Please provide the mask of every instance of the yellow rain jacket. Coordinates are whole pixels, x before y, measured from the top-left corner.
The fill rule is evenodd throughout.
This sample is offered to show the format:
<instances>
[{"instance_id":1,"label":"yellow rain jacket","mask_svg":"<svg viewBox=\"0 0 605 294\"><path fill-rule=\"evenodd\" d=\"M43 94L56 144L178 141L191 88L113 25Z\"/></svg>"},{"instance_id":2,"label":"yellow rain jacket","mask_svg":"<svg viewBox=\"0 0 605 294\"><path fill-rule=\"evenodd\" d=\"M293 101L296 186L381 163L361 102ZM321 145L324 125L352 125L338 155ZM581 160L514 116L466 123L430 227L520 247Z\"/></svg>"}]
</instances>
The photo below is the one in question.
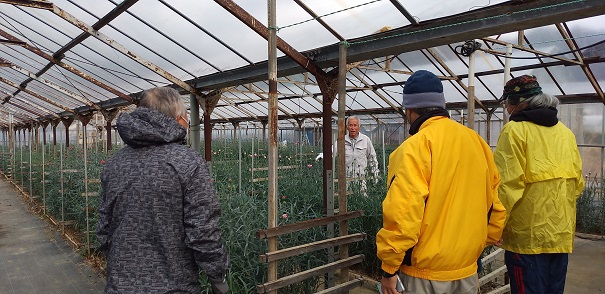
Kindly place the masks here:
<instances>
[{"instance_id":1,"label":"yellow rain jacket","mask_svg":"<svg viewBox=\"0 0 605 294\"><path fill-rule=\"evenodd\" d=\"M481 137L474 131L444 116L431 117L423 123L418 133L407 139L390 156L387 181L388 189L383 205L383 227L377 234L377 253L382 262L382 270L392 273L399 269L407 275L428 280L445 281L459 280L477 273L477 260L486 245L495 243L500 239L505 219L505 210L497 195L500 177L493 159L493 152Z\"/></svg>"},{"instance_id":2,"label":"yellow rain jacket","mask_svg":"<svg viewBox=\"0 0 605 294\"><path fill-rule=\"evenodd\" d=\"M512 121L505 125L499 137L495 153L495 159L502 177L502 184L499 189L500 198L507 210L507 221L503 234L503 249L517 253L526 254L555 253L572 253L576 219L576 201L583 189L582 164L574 135L567 127L560 122L550 128L525 121L520 122Z\"/></svg>"}]
</instances>

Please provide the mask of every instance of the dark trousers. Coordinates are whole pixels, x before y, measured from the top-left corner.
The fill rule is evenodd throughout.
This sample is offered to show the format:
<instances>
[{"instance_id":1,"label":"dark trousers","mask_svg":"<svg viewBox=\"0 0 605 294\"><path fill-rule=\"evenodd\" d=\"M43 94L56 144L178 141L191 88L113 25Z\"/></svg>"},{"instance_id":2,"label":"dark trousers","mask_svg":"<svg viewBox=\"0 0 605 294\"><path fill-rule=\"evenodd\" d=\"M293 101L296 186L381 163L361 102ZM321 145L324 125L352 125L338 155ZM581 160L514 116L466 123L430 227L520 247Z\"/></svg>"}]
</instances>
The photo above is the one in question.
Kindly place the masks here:
<instances>
[{"instance_id":1,"label":"dark trousers","mask_svg":"<svg viewBox=\"0 0 605 294\"><path fill-rule=\"evenodd\" d=\"M568 260L568 253L536 254L520 254L508 251L505 251L505 261L510 278L511 294L562 294L564 291Z\"/></svg>"}]
</instances>

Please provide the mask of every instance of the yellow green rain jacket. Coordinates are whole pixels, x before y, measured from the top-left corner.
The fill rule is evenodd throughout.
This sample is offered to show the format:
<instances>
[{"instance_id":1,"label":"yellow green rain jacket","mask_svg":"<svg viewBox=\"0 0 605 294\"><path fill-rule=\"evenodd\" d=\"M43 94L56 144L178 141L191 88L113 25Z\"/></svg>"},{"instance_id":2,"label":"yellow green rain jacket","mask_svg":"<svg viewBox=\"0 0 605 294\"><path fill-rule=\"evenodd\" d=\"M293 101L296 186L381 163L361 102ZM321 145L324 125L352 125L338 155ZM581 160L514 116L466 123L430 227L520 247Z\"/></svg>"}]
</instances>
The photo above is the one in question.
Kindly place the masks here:
<instances>
[{"instance_id":1,"label":"yellow green rain jacket","mask_svg":"<svg viewBox=\"0 0 605 294\"><path fill-rule=\"evenodd\" d=\"M485 246L496 242L500 239L505 219L505 210L497 195L500 177L493 159L493 152L481 137L474 131L444 116L431 117L423 123L419 131L405 141L390 155L387 182L387 195L383 202L383 227L377 234L377 253L382 262L382 269L391 274L400 268L407 275L428 280L445 281L457 280L471 276L477 272L477 260Z\"/></svg>"},{"instance_id":2,"label":"yellow green rain jacket","mask_svg":"<svg viewBox=\"0 0 605 294\"><path fill-rule=\"evenodd\" d=\"M526 254L555 253L572 253L576 220L576 201L583 189L582 164L574 135L567 127L560 122L551 127L542 126L526 121L519 122L511 121L505 125L500 135L494 156L502 178L502 183L499 189L500 198L507 210L507 221L503 234L503 249L517 253Z\"/></svg>"}]
</instances>

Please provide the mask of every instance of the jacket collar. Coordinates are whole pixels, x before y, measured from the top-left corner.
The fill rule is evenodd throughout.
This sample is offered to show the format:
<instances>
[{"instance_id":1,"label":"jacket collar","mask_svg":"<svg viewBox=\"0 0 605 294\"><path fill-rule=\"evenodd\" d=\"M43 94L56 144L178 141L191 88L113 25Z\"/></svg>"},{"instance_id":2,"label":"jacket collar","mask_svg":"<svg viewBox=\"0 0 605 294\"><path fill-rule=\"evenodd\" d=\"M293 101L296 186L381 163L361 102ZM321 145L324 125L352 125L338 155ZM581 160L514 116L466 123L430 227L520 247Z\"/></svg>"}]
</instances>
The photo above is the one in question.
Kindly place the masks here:
<instances>
[{"instance_id":1,"label":"jacket collar","mask_svg":"<svg viewBox=\"0 0 605 294\"><path fill-rule=\"evenodd\" d=\"M423 128L424 123L428 120L433 117L448 117L449 119L449 113L444 109L435 109L437 110L430 111L420 116L412 123L410 127L409 134L412 135L416 134L419 130Z\"/></svg>"},{"instance_id":2,"label":"jacket collar","mask_svg":"<svg viewBox=\"0 0 605 294\"><path fill-rule=\"evenodd\" d=\"M557 112L557 108L531 108L527 107L518 112L511 115L510 120L519 122L522 121L529 121L536 124L543 126L552 127L558 123Z\"/></svg>"}]
</instances>

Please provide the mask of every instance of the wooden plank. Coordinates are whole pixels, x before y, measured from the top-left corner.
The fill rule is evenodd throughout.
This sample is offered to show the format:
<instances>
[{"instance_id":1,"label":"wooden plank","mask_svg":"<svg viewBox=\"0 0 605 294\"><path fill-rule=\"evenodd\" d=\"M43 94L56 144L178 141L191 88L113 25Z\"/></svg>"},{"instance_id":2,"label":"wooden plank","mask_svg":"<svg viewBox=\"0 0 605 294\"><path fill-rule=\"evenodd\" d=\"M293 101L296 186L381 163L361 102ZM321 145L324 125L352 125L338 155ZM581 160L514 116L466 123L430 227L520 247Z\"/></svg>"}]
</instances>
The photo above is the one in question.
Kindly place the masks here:
<instances>
[{"instance_id":1,"label":"wooden plank","mask_svg":"<svg viewBox=\"0 0 605 294\"><path fill-rule=\"evenodd\" d=\"M510 293L510 284L507 284L499 288L487 293L488 294L499 294Z\"/></svg>"},{"instance_id":2,"label":"wooden plank","mask_svg":"<svg viewBox=\"0 0 605 294\"><path fill-rule=\"evenodd\" d=\"M360 287L363 285L363 279L358 278L353 280L352 280L335 286L318 292L315 293L317 294L333 294L346 292L353 289Z\"/></svg>"},{"instance_id":3,"label":"wooden plank","mask_svg":"<svg viewBox=\"0 0 605 294\"><path fill-rule=\"evenodd\" d=\"M99 196L99 192L88 192L88 197L94 197ZM81 196L86 197L86 193L81 193Z\"/></svg>"},{"instance_id":4,"label":"wooden plank","mask_svg":"<svg viewBox=\"0 0 605 294\"><path fill-rule=\"evenodd\" d=\"M278 166L277 168L278 170L291 169L300 168L300 166L298 165L291 165L287 166ZM248 171L255 171L253 172L260 171L267 171L268 169L268 167L261 167L259 168L249 168Z\"/></svg>"},{"instance_id":5,"label":"wooden plank","mask_svg":"<svg viewBox=\"0 0 605 294\"><path fill-rule=\"evenodd\" d=\"M364 255L356 255L356 256L330 263L314 268L304 271L269 282L263 284L257 285L257 293L265 293L282 288L307 279L313 277L322 275L340 268L348 267L355 264L361 263L364 259Z\"/></svg>"},{"instance_id":6,"label":"wooden plank","mask_svg":"<svg viewBox=\"0 0 605 294\"><path fill-rule=\"evenodd\" d=\"M497 250L491 253L487 256L482 259L482 264L488 264L494 261L499 255L504 254L504 250L502 248L498 248Z\"/></svg>"},{"instance_id":7,"label":"wooden plank","mask_svg":"<svg viewBox=\"0 0 605 294\"><path fill-rule=\"evenodd\" d=\"M353 211L342 214L314 219L305 221L272 228L257 231L255 236L259 239L263 239L267 238L281 235L314 227L326 225L332 223L351 219L359 217L364 215L363 210L356 210L358 211Z\"/></svg>"},{"instance_id":8,"label":"wooden plank","mask_svg":"<svg viewBox=\"0 0 605 294\"><path fill-rule=\"evenodd\" d=\"M60 222L61 224L66 225L73 225L77 222L74 220L68 220Z\"/></svg>"},{"instance_id":9,"label":"wooden plank","mask_svg":"<svg viewBox=\"0 0 605 294\"><path fill-rule=\"evenodd\" d=\"M360 177L346 178L347 183L348 182L355 181L369 180L373 180L373 177L367 176L369 177ZM336 183L338 183L338 178L335 178L334 181Z\"/></svg>"},{"instance_id":10,"label":"wooden plank","mask_svg":"<svg viewBox=\"0 0 605 294\"><path fill-rule=\"evenodd\" d=\"M297 246L259 255L260 262L265 263L277 260L302 254L309 252L351 243L361 241L366 239L366 234L364 233L351 234L353 235L342 236L310 243Z\"/></svg>"},{"instance_id":11,"label":"wooden plank","mask_svg":"<svg viewBox=\"0 0 605 294\"><path fill-rule=\"evenodd\" d=\"M71 169L66 169L61 171L64 173L79 173L80 171L81 170Z\"/></svg>"},{"instance_id":12,"label":"wooden plank","mask_svg":"<svg viewBox=\"0 0 605 294\"><path fill-rule=\"evenodd\" d=\"M269 178L255 178L251 180L252 183L259 182L263 182L268 181ZM279 179L283 179L285 177L281 176L276 177Z\"/></svg>"},{"instance_id":13,"label":"wooden plank","mask_svg":"<svg viewBox=\"0 0 605 294\"><path fill-rule=\"evenodd\" d=\"M88 181L86 182L91 183L101 183L101 180L99 179L88 179ZM85 180L82 181L85 182Z\"/></svg>"},{"instance_id":14,"label":"wooden plank","mask_svg":"<svg viewBox=\"0 0 605 294\"><path fill-rule=\"evenodd\" d=\"M346 193L346 195L352 195L353 193L353 191L351 190L347 190ZM338 191L335 191L334 194L336 196L338 195Z\"/></svg>"},{"instance_id":15,"label":"wooden plank","mask_svg":"<svg viewBox=\"0 0 605 294\"><path fill-rule=\"evenodd\" d=\"M499 275L504 273L507 271L506 266L507 265L503 265L503 266L480 278L479 281L480 286L482 286L488 282L494 279Z\"/></svg>"}]
</instances>

